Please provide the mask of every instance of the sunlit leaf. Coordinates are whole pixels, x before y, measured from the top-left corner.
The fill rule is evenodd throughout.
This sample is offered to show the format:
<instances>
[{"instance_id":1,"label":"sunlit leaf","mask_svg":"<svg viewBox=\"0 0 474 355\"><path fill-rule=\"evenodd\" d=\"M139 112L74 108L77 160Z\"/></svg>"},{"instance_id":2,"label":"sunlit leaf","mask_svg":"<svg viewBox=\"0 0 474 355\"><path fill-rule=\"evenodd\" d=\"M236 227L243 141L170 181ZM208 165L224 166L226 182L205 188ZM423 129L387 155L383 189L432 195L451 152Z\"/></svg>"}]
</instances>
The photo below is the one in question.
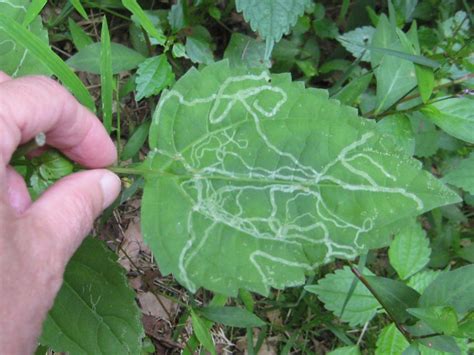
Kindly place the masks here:
<instances>
[{"instance_id":1,"label":"sunlit leaf","mask_svg":"<svg viewBox=\"0 0 474 355\"><path fill-rule=\"evenodd\" d=\"M137 86L136 99L138 101L144 98L159 94L162 90L173 82L174 78L174 74L165 54L163 54L158 56L149 58L139 65L135 81Z\"/></svg>"}]
</instances>

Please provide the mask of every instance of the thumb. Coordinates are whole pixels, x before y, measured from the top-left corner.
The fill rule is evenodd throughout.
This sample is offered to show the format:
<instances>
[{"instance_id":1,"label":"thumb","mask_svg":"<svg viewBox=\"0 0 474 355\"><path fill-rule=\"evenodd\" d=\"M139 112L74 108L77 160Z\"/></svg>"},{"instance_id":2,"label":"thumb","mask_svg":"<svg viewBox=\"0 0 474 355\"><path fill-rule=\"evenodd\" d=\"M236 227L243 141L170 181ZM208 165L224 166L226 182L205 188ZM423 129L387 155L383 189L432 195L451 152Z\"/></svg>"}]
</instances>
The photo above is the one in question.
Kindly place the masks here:
<instances>
[{"instance_id":1,"label":"thumb","mask_svg":"<svg viewBox=\"0 0 474 355\"><path fill-rule=\"evenodd\" d=\"M32 243L44 246L49 254L62 266L66 265L68 261L92 227L95 219L99 216L101 212L113 202L120 192L120 179L114 174L106 170L98 169L73 174L60 180L50 187L24 214L24 218L28 219L32 230Z\"/></svg>"}]
</instances>

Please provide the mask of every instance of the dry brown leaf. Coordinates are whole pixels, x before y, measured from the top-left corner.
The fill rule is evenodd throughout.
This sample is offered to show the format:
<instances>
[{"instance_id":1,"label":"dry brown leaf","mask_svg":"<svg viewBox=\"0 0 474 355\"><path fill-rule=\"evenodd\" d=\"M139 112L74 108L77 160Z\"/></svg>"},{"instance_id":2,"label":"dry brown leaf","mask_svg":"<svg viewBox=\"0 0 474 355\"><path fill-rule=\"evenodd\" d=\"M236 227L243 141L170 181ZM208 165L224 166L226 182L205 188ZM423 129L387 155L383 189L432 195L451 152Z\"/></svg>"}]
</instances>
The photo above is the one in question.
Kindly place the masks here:
<instances>
[{"instance_id":1,"label":"dry brown leaf","mask_svg":"<svg viewBox=\"0 0 474 355\"><path fill-rule=\"evenodd\" d=\"M156 296L151 292L139 292L137 297L141 306L142 313L148 315L153 316L157 318L166 320L171 322L170 316L173 317L176 312L177 308L177 304L166 298L158 296Z\"/></svg>"},{"instance_id":2,"label":"dry brown leaf","mask_svg":"<svg viewBox=\"0 0 474 355\"><path fill-rule=\"evenodd\" d=\"M118 254L119 258L118 261L128 272L132 269L132 264L139 265L139 256L141 252L147 253L149 254L150 252L148 248L145 244L142 237L140 227L140 223L138 218L134 218L129 224L127 228L124 233L124 237Z\"/></svg>"}]
</instances>

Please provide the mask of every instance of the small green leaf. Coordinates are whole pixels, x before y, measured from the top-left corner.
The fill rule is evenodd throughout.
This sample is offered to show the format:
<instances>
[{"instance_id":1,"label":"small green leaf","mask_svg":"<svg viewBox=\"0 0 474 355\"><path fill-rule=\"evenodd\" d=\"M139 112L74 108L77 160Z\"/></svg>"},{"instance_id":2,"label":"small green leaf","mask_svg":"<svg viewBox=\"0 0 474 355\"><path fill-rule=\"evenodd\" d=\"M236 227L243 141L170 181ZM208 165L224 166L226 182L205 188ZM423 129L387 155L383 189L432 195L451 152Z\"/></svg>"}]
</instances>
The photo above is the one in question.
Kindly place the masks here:
<instances>
[{"instance_id":1,"label":"small green leaf","mask_svg":"<svg viewBox=\"0 0 474 355\"><path fill-rule=\"evenodd\" d=\"M136 0L122 0L124 7L128 9L136 18L145 31L159 43L159 44L164 45L166 42L166 37L163 33L161 29L154 26L154 25L148 16L143 10Z\"/></svg>"},{"instance_id":2,"label":"small green leaf","mask_svg":"<svg viewBox=\"0 0 474 355\"><path fill-rule=\"evenodd\" d=\"M420 96L425 104L430 98L434 88L435 84L435 79L433 71L431 68L417 64L415 66L415 70Z\"/></svg>"},{"instance_id":3,"label":"small green leaf","mask_svg":"<svg viewBox=\"0 0 474 355\"><path fill-rule=\"evenodd\" d=\"M458 319L456 311L452 307L448 306L432 306L434 307L418 308L411 308L407 309L407 312L426 323L430 327L437 332L446 334L447 335L453 335L458 329Z\"/></svg>"},{"instance_id":4,"label":"small green leaf","mask_svg":"<svg viewBox=\"0 0 474 355\"><path fill-rule=\"evenodd\" d=\"M415 342L411 344L403 351L402 355L420 355L420 352L418 348L418 343Z\"/></svg>"},{"instance_id":5,"label":"small green leaf","mask_svg":"<svg viewBox=\"0 0 474 355\"><path fill-rule=\"evenodd\" d=\"M172 30L175 33L179 32L182 29L187 26L187 22L185 18L185 12L184 5L182 0L177 0L177 2L171 6L171 8L168 14L168 20Z\"/></svg>"},{"instance_id":6,"label":"small green leaf","mask_svg":"<svg viewBox=\"0 0 474 355\"><path fill-rule=\"evenodd\" d=\"M442 336L425 337L418 339L418 342L426 347L428 351L427 351L421 347L421 355L431 355L433 350L441 351L443 355L444 354L448 354L461 355L461 351L459 347L454 338L449 336L441 335Z\"/></svg>"},{"instance_id":7,"label":"small green leaf","mask_svg":"<svg viewBox=\"0 0 474 355\"><path fill-rule=\"evenodd\" d=\"M172 48L172 54L174 58L187 58L185 46L181 43L175 43Z\"/></svg>"},{"instance_id":8,"label":"small green leaf","mask_svg":"<svg viewBox=\"0 0 474 355\"><path fill-rule=\"evenodd\" d=\"M165 54L162 54L158 56L149 58L139 65L136 78L135 79L137 91L136 96L136 100L139 101L144 98L159 94L162 90L174 81L174 74Z\"/></svg>"},{"instance_id":9,"label":"small green leaf","mask_svg":"<svg viewBox=\"0 0 474 355\"><path fill-rule=\"evenodd\" d=\"M139 126L133 133L130 137L126 144L121 153L120 160L124 161L133 158L139 151L147 140L149 127L151 122L147 121Z\"/></svg>"},{"instance_id":10,"label":"small green leaf","mask_svg":"<svg viewBox=\"0 0 474 355\"><path fill-rule=\"evenodd\" d=\"M236 5L237 11L242 12L246 21L250 24L252 30L258 32L260 36L264 38L266 42L265 60L269 60L274 44L280 40L284 34L288 34L291 27L295 25L299 17L304 14L305 9L310 5L310 0L236 0Z\"/></svg>"},{"instance_id":11,"label":"small green leaf","mask_svg":"<svg viewBox=\"0 0 474 355\"><path fill-rule=\"evenodd\" d=\"M224 58L228 59L232 66L239 66L243 63L250 68L261 67L270 67L270 61L265 61L264 57L265 53L265 43L245 35L238 33L233 33L230 41L224 53Z\"/></svg>"},{"instance_id":12,"label":"small green leaf","mask_svg":"<svg viewBox=\"0 0 474 355\"><path fill-rule=\"evenodd\" d=\"M442 180L447 183L463 189L471 194L474 194L474 153L471 153L469 157L462 160L456 168L450 171L444 176Z\"/></svg>"},{"instance_id":13,"label":"small green leaf","mask_svg":"<svg viewBox=\"0 0 474 355\"><path fill-rule=\"evenodd\" d=\"M474 309L474 304L472 295L474 295L474 263L448 272L445 272L438 276L425 290L421 296L419 302L419 306L423 307L438 306L453 306L460 315Z\"/></svg>"},{"instance_id":14,"label":"small green leaf","mask_svg":"<svg viewBox=\"0 0 474 355\"><path fill-rule=\"evenodd\" d=\"M364 26L343 34L343 35L337 37L337 39L344 47L348 51L356 58L360 58L363 52L362 61L370 62L370 51L366 49L371 42L373 36L375 32L375 28L371 26Z\"/></svg>"},{"instance_id":15,"label":"small green leaf","mask_svg":"<svg viewBox=\"0 0 474 355\"><path fill-rule=\"evenodd\" d=\"M376 346L375 355L386 355L390 354L397 355L401 355L404 350L410 345L401 332L396 328L395 324L392 323L384 328L380 334L377 341Z\"/></svg>"},{"instance_id":16,"label":"small green leaf","mask_svg":"<svg viewBox=\"0 0 474 355\"><path fill-rule=\"evenodd\" d=\"M328 355L359 355L361 354L358 346L356 345L352 346L348 346L335 349L326 354Z\"/></svg>"},{"instance_id":17,"label":"small green leaf","mask_svg":"<svg viewBox=\"0 0 474 355\"><path fill-rule=\"evenodd\" d=\"M426 270L419 272L412 276L408 281L407 285L412 288L414 289L421 294L423 293L427 286L433 282L441 273L441 271L437 270Z\"/></svg>"},{"instance_id":18,"label":"small green leaf","mask_svg":"<svg viewBox=\"0 0 474 355\"><path fill-rule=\"evenodd\" d=\"M348 266L338 270L334 273L328 274L315 285L306 286L304 290L316 294L320 300L324 303L325 308L333 312L335 316L339 317L348 292L355 277ZM351 297L348 301L341 319L349 324L353 327L364 324L371 320L380 306L378 302L360 281L356 286ZM368 269L364 269L364 276L373 275Z\"/></svg>"},{"instance_id":19,"label":"small green leaf","mask_svg":"<svg viewBox=\"0 0 474 355\"><path fill-rule=\"evenodd\" d=\"M381 303L384 308L396 322L403 323L412 318L406 310L408 308L412 308L416 307L420 294L403 283L399 281L381 277L371 276L366 276L367 281L377 296L377 298Z\"/></svg>"},{"instance_id":20,"label":"small green leaf","mask_svg":"<svg viewBox=\"0 0 474 355\"><path fill-rule=\"evenodd\" d=\"M93 43L92 39L87 34L76 22L70 18L68 18L68 22L69 30L70 30L73 42L78 51L89 45Z\"/></svg>"},{"instance_id":21,"label":"small green leaf","mask_svg":"<svg viewBox=\"0 0 474 355\"><path fill-rule=\"evenodd\" d=\"M404 228L395 236L394 240L389 249L389 257L390 263L395 269L400 278L404 280L421 270L429 262L429 258L431 251L429 247L429 241L426 237L426 233L418 223L415 222L408 225Z\"/></svg>"},{"instance_id":22,"label":"small green leaf","mask_svg":"<svg viewBox=\"0 0 474 355\"><path fill-rule=\"evenodd\" d=\"M368 73L363 75L352 80L345 86L334 95L331 97L338 100L343 104L347 105L351 105L355 103L358 99L360 95L366 91L373 77L373 73Z\"/></svg>"},{"instance_id":23,"label":"small green leaf","mask_svg":"<svg viewBox=\"0 0 474 355\"><path fill-rule=\"evenodd\" d=\"M251 327L260 327L265 325L265 322L263 321L254 314L242 308L236 307L225 306L223 307L205 307L198 310L203 316L210 320L214 322L223 324L227 326L244 328Z\"/></svg>"},{"instance_id":24,"label":"small green leaf","mask_svg":"<svg viewBox=\"0 0 474 355\"><path fill-rule=\"evenodd\" d=\"M100 65L101 94L102 112L102 116L104 126L109 134L112 130L113 99L114 85L113 80L110 35L108 28L106 16L104 16L102 21L101 40Z\"/></svg>"},{"instance_id":25,"label":"small green leaf","mask_svg":"<svg viewBox=\"0 0 474 355\"><path fill-rule=\"evenodd\" d=\"M209 64L213 62L214 58L213 53L211 47L212 38L208 31L204 27L200 26L192 27L192 34L186 38L186 45L185 43L186 54L189 58L189 59L195 63L200 63Z\"/></svg>"},{"instance_id":26,"label":"small green leaf","mask_svg":"<svg viewBox=\"0 0 474 355\"><path fill-rule=\"evenodd\" d=\"M426 116L429 119L446 132L455 137L470 143L474 143L474 100L465 97L463 98L452 98L441 100L426 106L421 110Z\"/></svg>"},{"instance_id":27,"label":"small green leaf","mask_svg":"<svg viewBox=\"0 0 474 355\"><path fill-rule=\"evenodd\" d=\"M83 48L66 62L70 66L76 70L89 72L95 74L100 74L101 43L94 43ZM146 58L139 53L129 48L117 43L112 42L111 45L112 72L114 75L126 71L131 70L135 68L146 59Z\"/></svg>"},{"instance_id":28,"label":"small green leaf","mask_svg":"<svg viewBox=\"0 0 474 355\"><path fill-rule=\"evenodd\" d=\"M43 331L40 341L43 345L47 345L56 352L67 352L71 354L140 354L144 332L141 321L141 313L134 299L135 294L129 287L123 270L117 263L115 254L108 250L100 240L87 238L73 256L68 265L65 272L63 285L59 292L43 326Z\"/></svg>"},{"instance_id":29,"label":"small green leaf","mask_svg":"<svg viewBox=\"0 0 474 355\"><path fill-rule=\"evenodd\" d=\"M474 339L474 313L472 310L459 324L459 328L457 334L455 334L455 336L467 338Z\"/></svg>"},{"instance_id":30,"label":"small green leaf","mask_svg":"<svg viewBox=\"0 0 474 355\"><path fill-rule=\"evenodd\" d=\"M70 0L70 2L76 10L84 19L88 21L89 19L87 14L83 6L82 5L80 0Z\"/></svg>"},{"instance_id":31,"label":"small green leaf","mask_svg":"<svg viewBox=\"0 0 474 355\"><path fill-rule=\"evenodd\" d=\"M191 316L194 333L199 341L203 346L207 350L213 355L217 355L216 351L210 330L206 326L204 322L195 311L191 308Z\"/></svg>"},{"instance_id":32,"label":"small green leaf","mask_svg":"<svg viewBox=\"0 0 474 355\"><path fill-rule=\"evenodd\" d=\"M22 24L25 27L30 25L37 17L40 14L47 2L47 0L33 0L30 5L29 5L24 18Z\"/></svg>"}]
</instances>

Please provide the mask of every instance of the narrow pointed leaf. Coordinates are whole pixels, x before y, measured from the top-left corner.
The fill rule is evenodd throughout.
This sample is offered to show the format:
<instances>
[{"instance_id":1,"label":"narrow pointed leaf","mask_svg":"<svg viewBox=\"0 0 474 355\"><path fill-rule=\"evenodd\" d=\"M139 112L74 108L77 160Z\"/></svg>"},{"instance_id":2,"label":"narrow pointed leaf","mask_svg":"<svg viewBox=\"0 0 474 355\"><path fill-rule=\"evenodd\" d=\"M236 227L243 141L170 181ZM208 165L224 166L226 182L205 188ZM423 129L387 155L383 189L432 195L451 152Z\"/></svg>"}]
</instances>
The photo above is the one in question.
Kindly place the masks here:
<instances>
[{"instance_id":1,"label":"narrow pointed leaf","mask_svg":"<svg viewBox=\"0 0 474 355\"><path fill-rule=\"evenodd\" d=\"M250 327L260 327L265 325L265 322L252 313L243 308L235 307L206 307L198 310L204 317L214 322L220 323L228 326L245 328Z\"/></svg>"},{"instance_id":2,"label":"narrow pointed leaf","mask_svg":"<svg viewBox=\"0 0 474 355\"><path fill-rule=\"evenodd\" d=\"M70 33L71 31L72 40L77 50L80 50L84 48L93 43L92 39L89 36L75 21L70 18L68 20L68 25Z\"/></svg>"},{"instance_id":3,"label":"narrow pointed leaf","mask_svg":"<svg viewBox=\"0 0 474 355\"><path fill-rule=\"evenodd\" d=\"M147 173L142 210L142 225L145 239L153 250L163 273L172 273L192 292L201 286L228 295L236 295L240 287L266 294L271 286L281 288L303 284L307 272L335 258L352 259L368 249L389 245L389 235L396 232L407 218L415 216L438 206L460 201L458 196L421 168L420 163L407 156L390 137L379 134L375 122L359 118L355 110L328 98L327 91L304 88L302 83L292 82L288 74L270 75L267 71L231 68L226 60L208 66L201 71L192 69L168 91L164 91L153 117L149 140L152 151L144 167Z\"/></svg>"},{"instance_id":4,"label":"narrow pointed leaf","mask_svg":"<svg viewBox=\"0 0 474 355\"><path fill-rule=\"evenodd\" d=\"M37 17L40 13L46 4L48 0L33 0L30 5L29 5L22 23L22 25L26 27L27 26L31 24Z\"/></svg>"},{"instance_id":5,"label":"narrow pointed leaf","mask_svg":"<svg viewBox=\"0 0 474 355\"><path fill-rule=\"evenodd\" d=\"M122 0L124 7L128 9L137 19L140 24L147 33L156 40L159 44L164 45L166 41L166 37L163 33L162 30L154 26L152 22L136 0Z\"/></svg>"},{"instance_id":6,"label":"narrow pointed leaf","mask_svg":"<svg viewBox=\"0 0 474 355\"><path fill-rule=\"evenodd\" d=\"M135 81L137 86L136 100L138 101L144 98L159 94L162 90L173 82L174 78L174 74L165 54L162 54L158 56L149 58L139 65Z\"/></svg>"},{"instance_id":7,"label":"narrow pointed leaf","mask_svg":"<svg viewBox=\"0 0 474 355\"><path fill-rule=\"evenodd\" d=\"M102 22L101 39L100 70L101 88L102 114L103 123L108 133L112 132L113 90L113 80L110 36L105 15Z\"/></svg>"},{"instance_id":8,"label":"narrow pointed leaf","mask_svg":"<svg viewBox=\"0 0 474 355\"><path fill-rule=\"evenodd\" d=\"M207 350L213 355L215 355L216 351L210 330L206 325L203 319L193 310L191 310L191 317L193 329L194 333L199 341L203 346Z\"/></svg>"}]
</instances>

